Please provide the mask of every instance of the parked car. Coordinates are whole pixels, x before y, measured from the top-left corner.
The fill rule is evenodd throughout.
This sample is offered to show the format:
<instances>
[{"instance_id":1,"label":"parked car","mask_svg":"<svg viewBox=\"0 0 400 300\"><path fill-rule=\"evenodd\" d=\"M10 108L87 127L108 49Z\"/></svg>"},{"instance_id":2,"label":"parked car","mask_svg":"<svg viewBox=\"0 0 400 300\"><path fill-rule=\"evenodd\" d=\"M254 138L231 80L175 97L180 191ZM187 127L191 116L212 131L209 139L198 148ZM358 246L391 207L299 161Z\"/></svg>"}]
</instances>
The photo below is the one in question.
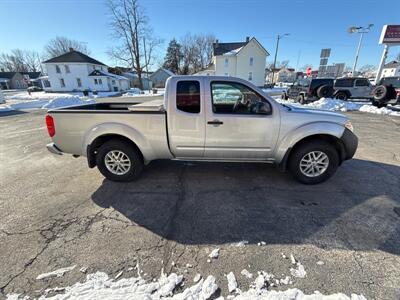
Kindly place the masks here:
<instances>
[{"instance_id":1,"label":"parked car","mask_svg":"<svg viewBox=\"0 0 400 300\"><path fill-rule=\"evenodd\" d=\"M44 90L40 87L36 86L31 86L27 88L28 91L33 92L43 91Z\"/></svg>"},{"instance_id":2,"label":"parked car","mask_svg":"<svg viewBox=\"0 0 400 300\"><path fill-rule=\"evenodd\" d=\"M333 96L334 90L333 88L334 84L334 79L327 78L305 79L302 78L295 81L288 89L288 90L282 93L282 99L286 100L289 99L293 99L302 104L311 101L319 100L321 98L328 98Z\"/></svg>"},{"instance_id":3,"label":"parked car","mask_svg":"<svg viewBox=\"0 0 400 300\"><path fill-rule=\"evenodd\" d=\"M353 134L353 128L347 116L331 112L301 109L280 104L266 94L259 88L244 80L232 77L208 76L172 76L167 81L164 99L134 105L125 103L97 103L50 110L46 117L46 121L48 132L53 142L47 145L48 150L55 154L69 153L75 156L87 156L89 168L97 167L106 178L115 181L130 181L138 177L146 164L155 159L254 162L274 163L282 170L289 170L298 181L307 184L321 183L331 177L342 162L353 157L358 143L357 137Z\"/></svg>"},{"instance_id":4,"label":"parked car","mask_svg":"<svg viewBox=\"0 0 400 300\"><path fill-rule=\"evenodd\" d=\"M0 104L4 104L5 102L5 98L2 91L0 89Z\"/></svg>"},{"instance_id":5,"label":"parked car","mask_svg":"<svg viewBox=\"0 0 400 300\"><path fill-rule=\"evenodd\" d=\"M385 77L380 80L375 88L372 93L373 95L373 105L380 107L386 106L388 104L396 104L394 103L400 104L400 77Z\"/></svg>"},{"instance_id":6,"label":"parked car","mask_svg":"<svg viewBox=\"0 0 400 300\"><path fill-rule=\"evenodd\" d=\"M346 100L355 98L360 99L372 99L372 93L373 87L370 82L367 78L351 77L345 77L341 78L335 80L334 87L334 98L338 99L346 101Z\"/></svg>"}]
</instances>

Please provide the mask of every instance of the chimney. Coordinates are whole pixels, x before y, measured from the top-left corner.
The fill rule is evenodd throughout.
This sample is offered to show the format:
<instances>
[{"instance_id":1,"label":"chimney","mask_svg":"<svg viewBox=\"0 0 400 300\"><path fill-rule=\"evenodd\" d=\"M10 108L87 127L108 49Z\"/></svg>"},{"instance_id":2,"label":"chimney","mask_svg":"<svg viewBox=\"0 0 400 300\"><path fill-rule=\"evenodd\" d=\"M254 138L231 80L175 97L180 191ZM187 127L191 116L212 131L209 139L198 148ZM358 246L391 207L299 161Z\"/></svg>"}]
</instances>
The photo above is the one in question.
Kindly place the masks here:
<instances>
[{"instance_id":1,"label":"chimney","mask_svg":"<svg viewBox=\"0 0 400 300\"><path fill-rule=\"evenodd\" d=\"M75 50L71 47L69 47L69 51L71 52Z\"/></svg>"},{"instance_id":2,"label":"chimney","mask_svg":"<svg viewBox=\"0 0 400 300\"><path fill-rule=\"evenodd\" d=\"M215 42L215 46L217 49L219 42L219 40L217 38Z\"/></svg>"},{"instance_id":3,"label":"chimney","mask_svg":"<svg viewBox=\"0 0 400 300\"><path fill-rule=\"evenodd\" d=\"M246 38L246 43L248 43L250 39L250 37L248 35Z\"/></svg>"}]
</instances>

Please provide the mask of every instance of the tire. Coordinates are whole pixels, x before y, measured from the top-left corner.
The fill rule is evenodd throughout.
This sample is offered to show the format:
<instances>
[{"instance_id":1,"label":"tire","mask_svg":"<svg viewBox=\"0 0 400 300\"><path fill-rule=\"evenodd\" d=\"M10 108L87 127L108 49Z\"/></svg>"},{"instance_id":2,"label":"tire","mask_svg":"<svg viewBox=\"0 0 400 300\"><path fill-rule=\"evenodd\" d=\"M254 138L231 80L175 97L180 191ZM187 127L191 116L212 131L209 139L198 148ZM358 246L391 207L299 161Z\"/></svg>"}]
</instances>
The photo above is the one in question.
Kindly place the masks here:
<instances>
[{"instance_id":1,"label":"tire","mask_svg":"<svg viewBox=\"0 0 400 300\"><path fill-rule=\"evenodd\" d=\"M288 168L290 172L296 180L304 184L317 184L325 181L331 177L337 170L339 163L339 156L337 150L327 142L315 140L302 144L295 148L290 156L288 164ZM315 153L317 158L322 152L321 161L318 168L311 166L311 169L307 170L307 165L304 161L314 157L311 153ZM307 175L304 173L316 171L313 177L311 174ZM318 176L318 170L320 173Z\"/></svg>"},{"instance_id":2,"label":"tire","mask_svg":"<svg viewBox=\"0 0 400 300\"><path fill-rule=\"evenodd\" d=\"M344 92L338 92L335 96L335 98L343 101L347 101L348 99L348 95Z\"/></svg>"},{"instance_id":3,"label":"tire","mask_svg":"<svg viewBox=\"0 0 400 300\"><path fill-rule=\"evenodd\" d=\"M100 147L96 156L96 162L99 170L103 176L112 181L123 182L133 181L134 179L138 178L142 171L144 165L142 156L138 150L127 142L118 139L114 139L105 143ZM119 163L119 165L113 171L112 167ZM119 159L114 159L114 158L119 155ZM129 168L128 165L128 160L129 162Z\"/></svg>"},{"instance_id":4,"label":"tire","mask_svg":"<svg viewBox=\"0 0 400 300\"><path fill-rule=\"evenodd\" d=\"M327 85L321 85L317 90L317 96L319 99L322 98L331 98L333 96L334 90L331 86Z\"/></svg>"},{"instance_id":5,"label":"tire","mask_svg":"<svg viewBox=\"0 0 400 300\"><path fill-rule=\"evenodd\" d=\"M297 102L303 105L304 103L305 105L305 100L304 95L299 95L296 99Z\"/></svg>"},{"instance_id":6,"label":"tire","mask_svg":"<svg viewBox=\"0 0 400 300\"><path fill-rule=\"evenodd\" d=\"M387 103L381 102L374 99L372 101L372 105L377 107L379 108L386 107L387 105Z\"/></svg>"},{"instance_id":7,"label":"tire","mask_svg":"<svg viewBox=\"0 0 400 300\"><path fill-rule=\"evenodd\" d=\"M286 93L282 93L281 98L283 100L288 100L288 97Z\"/></svg>"},{"instance_id":8,"label":"tire","mask_svg":"<svg viewBox=\"0 0 400 300\"><path fill-rule=\"evenodd\" d=\"M378 102L382 102L383 101L387 98L388 94L388 88L382 84L374 89L372 93L373 93L374 100Z\"/></svg>"}]
</instances>

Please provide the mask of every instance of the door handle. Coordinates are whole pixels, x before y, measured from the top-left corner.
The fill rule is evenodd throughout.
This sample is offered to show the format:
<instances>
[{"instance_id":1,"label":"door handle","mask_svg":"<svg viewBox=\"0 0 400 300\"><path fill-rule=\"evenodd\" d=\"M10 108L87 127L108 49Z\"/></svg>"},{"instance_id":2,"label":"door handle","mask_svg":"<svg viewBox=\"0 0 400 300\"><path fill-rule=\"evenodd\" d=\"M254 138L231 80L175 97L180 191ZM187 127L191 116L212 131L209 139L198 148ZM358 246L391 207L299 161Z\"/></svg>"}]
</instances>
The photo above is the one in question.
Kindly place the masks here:
<instances>
[{"instance_id":1,"label":"door handle","mask_svg":"<svg viewBox=\"0 0 400 300\"><path fill-rule=\"evenodd\" d=\"M218 120L214 120L212 121L208 121L207 124L214 125L222 125L223 123L223 122Z\"/></svg>"}]
</instances>

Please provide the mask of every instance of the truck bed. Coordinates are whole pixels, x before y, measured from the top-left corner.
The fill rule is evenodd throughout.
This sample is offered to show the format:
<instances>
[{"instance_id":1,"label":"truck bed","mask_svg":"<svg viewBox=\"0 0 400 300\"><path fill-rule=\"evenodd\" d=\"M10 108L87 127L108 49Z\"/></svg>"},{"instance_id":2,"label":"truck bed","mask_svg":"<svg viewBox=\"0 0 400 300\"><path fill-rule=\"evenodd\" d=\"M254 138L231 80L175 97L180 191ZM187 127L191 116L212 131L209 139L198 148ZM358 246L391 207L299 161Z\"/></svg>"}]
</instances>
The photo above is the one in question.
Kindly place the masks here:
<instances>
[{"instance_id":1,"label":"truck bed","mask_svg":"<svg viewBox=\"0 0 400 300\"><path fill-rule=\"evenodd\" d=\"M166 114L160 99L157 103L140 103L136 104L128 103L98 103L61 108L47 111L53 117L56 131L53 140L56 146L63 152L78 155L86 156L86 146L92 142L91 137L101 135L104 129L104 135L121 135L134 140L133 135L139 134L146 154L145 160L151 160L155 158L170 158L171 154L168 147L166 124Z\"/></svg>"}]
</instances>

